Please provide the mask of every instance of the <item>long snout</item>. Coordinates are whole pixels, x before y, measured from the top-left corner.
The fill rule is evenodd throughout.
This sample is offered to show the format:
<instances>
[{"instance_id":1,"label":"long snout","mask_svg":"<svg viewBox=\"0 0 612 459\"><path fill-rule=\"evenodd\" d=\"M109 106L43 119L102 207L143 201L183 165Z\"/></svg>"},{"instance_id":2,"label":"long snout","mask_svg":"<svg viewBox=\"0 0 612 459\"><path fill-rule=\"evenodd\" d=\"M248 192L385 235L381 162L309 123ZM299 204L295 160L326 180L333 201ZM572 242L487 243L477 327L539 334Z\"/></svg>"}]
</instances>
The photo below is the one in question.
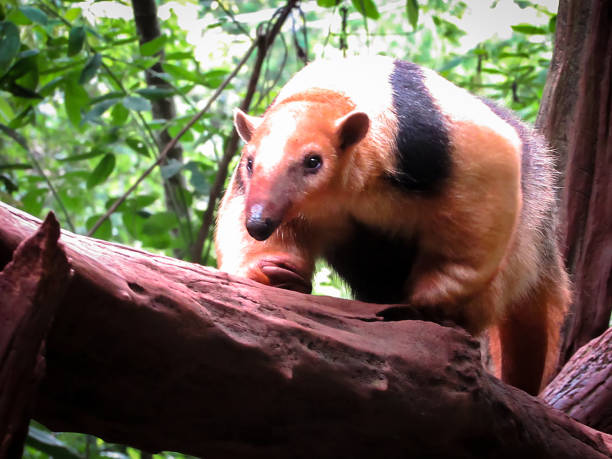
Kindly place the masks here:
<instances>
[{"instance_id":1,"label":"long snout","mask_svg":"<svg viewBox=\"0 0 612 459\"><path fill-rule=\"evenodd\" d=\"M249 234L255 239L259 241L263 241L267 239L281 223L282 218L266 209L265 203L257 203L247 208L246 221L246 227Z\"/></svg>"},{"instance_id":2,"label":"long snout","mask_svg":"<svg viewBox=\"0 0 612 459\"><path fill-rule=\"evenodd\" d=\"M248 196L246 208L246 228L250 236L259 241L263 241L269 238L272 234L282 223L290 203L286 197L282 197L266 195Z\"/></svg>"}]
</instances>

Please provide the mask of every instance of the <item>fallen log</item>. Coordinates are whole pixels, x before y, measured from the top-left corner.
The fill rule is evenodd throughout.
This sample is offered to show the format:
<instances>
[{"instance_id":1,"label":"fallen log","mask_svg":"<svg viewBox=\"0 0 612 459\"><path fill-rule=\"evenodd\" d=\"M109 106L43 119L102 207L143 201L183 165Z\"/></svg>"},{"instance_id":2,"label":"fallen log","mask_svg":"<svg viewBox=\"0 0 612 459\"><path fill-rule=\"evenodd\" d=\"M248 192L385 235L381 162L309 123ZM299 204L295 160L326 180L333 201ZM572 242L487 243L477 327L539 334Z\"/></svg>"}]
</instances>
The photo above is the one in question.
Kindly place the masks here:
<instances>
[{"instance_id":1,"label":"fallen log","mask_svg":"<svg viewBox=\"0 0 612 459\"><path fill-rule=\"evenodd\" d=\"M477 457L600 458L612 456L612 437L580 424L541 401L501 382L482 369L478 342L461 329L416 320L384 321L376 314L387 306L301 294L267 287L208 268L63 231L61 241L75 273L56 313L47 341L47 371L41 383L34 417L52 429L85 432L150 451L173 450L210 458L365 457ZM39 227L38 219L0 204L0 263L5 264L16 245Z\"/></svg>"}]
</instances>

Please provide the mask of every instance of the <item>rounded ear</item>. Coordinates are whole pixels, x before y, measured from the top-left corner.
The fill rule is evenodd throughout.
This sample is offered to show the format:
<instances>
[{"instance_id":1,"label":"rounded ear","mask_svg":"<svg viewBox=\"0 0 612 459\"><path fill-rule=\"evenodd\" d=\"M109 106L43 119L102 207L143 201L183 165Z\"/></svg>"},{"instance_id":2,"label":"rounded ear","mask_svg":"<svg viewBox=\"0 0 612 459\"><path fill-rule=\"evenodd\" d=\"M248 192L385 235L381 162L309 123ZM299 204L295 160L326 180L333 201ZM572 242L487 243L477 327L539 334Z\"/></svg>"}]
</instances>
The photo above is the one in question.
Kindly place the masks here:
<instances>
[{"instance_id":1,"label":"rounded ear","mask_svg":"<svg viewBox=\"0 0 612 459\"><path fill-rule=\"evenodd\" d=\"M234 109L234 125L238 133L244 142L248 143L252 137L253 133L262 122L263 118L248 115L238 108Z\"/></svg>"},{"instance_id":2,"label":"rounded ear","mask_svg":"<svg viewBox=\"0 0 612 459\"><path fill-rule=\"evenodd\" d=\"M366 113L359 111L352 111L343 117L337 120L335 124L338 137L340 140L340 148L345 149L361 141L366 135L370 126L370 121L369 117Z\"/></svg>"}]
</instances>

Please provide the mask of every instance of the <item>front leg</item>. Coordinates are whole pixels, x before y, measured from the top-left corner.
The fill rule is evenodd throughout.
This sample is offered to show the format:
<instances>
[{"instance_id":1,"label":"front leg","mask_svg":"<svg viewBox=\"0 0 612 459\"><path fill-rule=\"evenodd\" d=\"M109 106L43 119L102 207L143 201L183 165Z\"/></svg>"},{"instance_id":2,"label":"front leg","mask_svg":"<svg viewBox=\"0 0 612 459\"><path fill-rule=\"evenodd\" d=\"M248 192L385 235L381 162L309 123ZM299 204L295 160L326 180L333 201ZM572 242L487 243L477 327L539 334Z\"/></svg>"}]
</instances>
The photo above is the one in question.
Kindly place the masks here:
<instances>
[{"instance_id":1,"label":"front leg","mask_svg":"<svg viewBox=\"0 0 612 459\"><path fill-rule=\"evenodd\" d=\"M238 184L235 173L219 209L215 239L217 263L220 270L248 278L267 285L307 293L311 291L311 280L314 269L314 257L312 251L305 243L309 240L302 225L297 220L282 225L265 241L260 242L252 238L248 233L245 226L245 195Z\"/></svg>"}]
</instances>

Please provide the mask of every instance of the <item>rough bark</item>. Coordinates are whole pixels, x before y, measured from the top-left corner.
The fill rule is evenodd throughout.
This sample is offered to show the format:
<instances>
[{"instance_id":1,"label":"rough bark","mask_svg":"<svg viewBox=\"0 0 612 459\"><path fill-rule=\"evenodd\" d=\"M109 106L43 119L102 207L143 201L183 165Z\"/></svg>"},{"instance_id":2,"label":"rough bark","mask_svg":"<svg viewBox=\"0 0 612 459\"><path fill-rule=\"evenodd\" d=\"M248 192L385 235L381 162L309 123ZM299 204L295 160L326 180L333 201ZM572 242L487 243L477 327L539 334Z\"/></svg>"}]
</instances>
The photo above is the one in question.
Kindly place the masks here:
<instances>
[{"instance_id":1,"label":"rough bark","mask_svg":"<svg viewBox=\"0 0 612 459\"><path fill-rule=\"evenodd\" d=\"M604 432L612 433L612 328L607 330L604 334L588 343L576 352L553 381L549 384L540 397L550 405L562 411L578 421Z\"/></svg>"},{"instance_id":2,"label":"rough bark","mask_svg":"<svg viewBox=\"0 0 612 459\"><path fill-rule=\"evenodd\" d=\"M15 251L13 259L0 274L0 457L5 458L20 457L40 379L44 372L44 358L45 340L56 310L70 277L70 270L64 253L57 243L60 234L59 225L52 214L35 235L23 241Z\"/></svg>"},{"instance_id":3,"label":"rough bark","mask_svg":"<svg viewBox=\"0 0 612 459\"><path fill-rule=\"evenodd\" d=\"M574 298L563 340L561 364L567 361L578 348L599 335L608 327L612 308L612 191L610 185L610 173L612 165L612 3L607 0L561 0L559 7L555 51L538 123L559 154L562 165L566 163L560 217L563 224L564 254L574 286Z\"/></svg>"},{"instance_id":4,"label":"rough bark","mask_svg":"<svg viewBox=\"0 0 612 459\"><path fill-rule=\"evenodd\" d=\"M75 274L48 336L47 371L41 386L34 417L54 430L77 430L149 450L175 450L210 458L365 457L593 458L611 457L612 438L578 423L535 398L503 384L481 368L478 343L463 330L420 321L384 321L376 314L387 306L299 294L263 286L204 267L65 232L61 236ZM0 204L0 254L6 255L39 224L33 217Z\"/></svg>"},{"instance_id":5,"label":"rough bark","mask_svg":"<svg viewBox=\"0 0 612 459\"><path fill-rule=\"evenodd\" d=\"M588 22L592 7L592 1L560 0L558 10L555 35L555 45L551 63L539 110L536 126L545 136L556 154L558 171L565 171L567 162L568 145L570 134L570 126L575 117L576 102L578 98L578 84L582 70L581 64L587 33Z\"/></svg>"}]
</instances>

